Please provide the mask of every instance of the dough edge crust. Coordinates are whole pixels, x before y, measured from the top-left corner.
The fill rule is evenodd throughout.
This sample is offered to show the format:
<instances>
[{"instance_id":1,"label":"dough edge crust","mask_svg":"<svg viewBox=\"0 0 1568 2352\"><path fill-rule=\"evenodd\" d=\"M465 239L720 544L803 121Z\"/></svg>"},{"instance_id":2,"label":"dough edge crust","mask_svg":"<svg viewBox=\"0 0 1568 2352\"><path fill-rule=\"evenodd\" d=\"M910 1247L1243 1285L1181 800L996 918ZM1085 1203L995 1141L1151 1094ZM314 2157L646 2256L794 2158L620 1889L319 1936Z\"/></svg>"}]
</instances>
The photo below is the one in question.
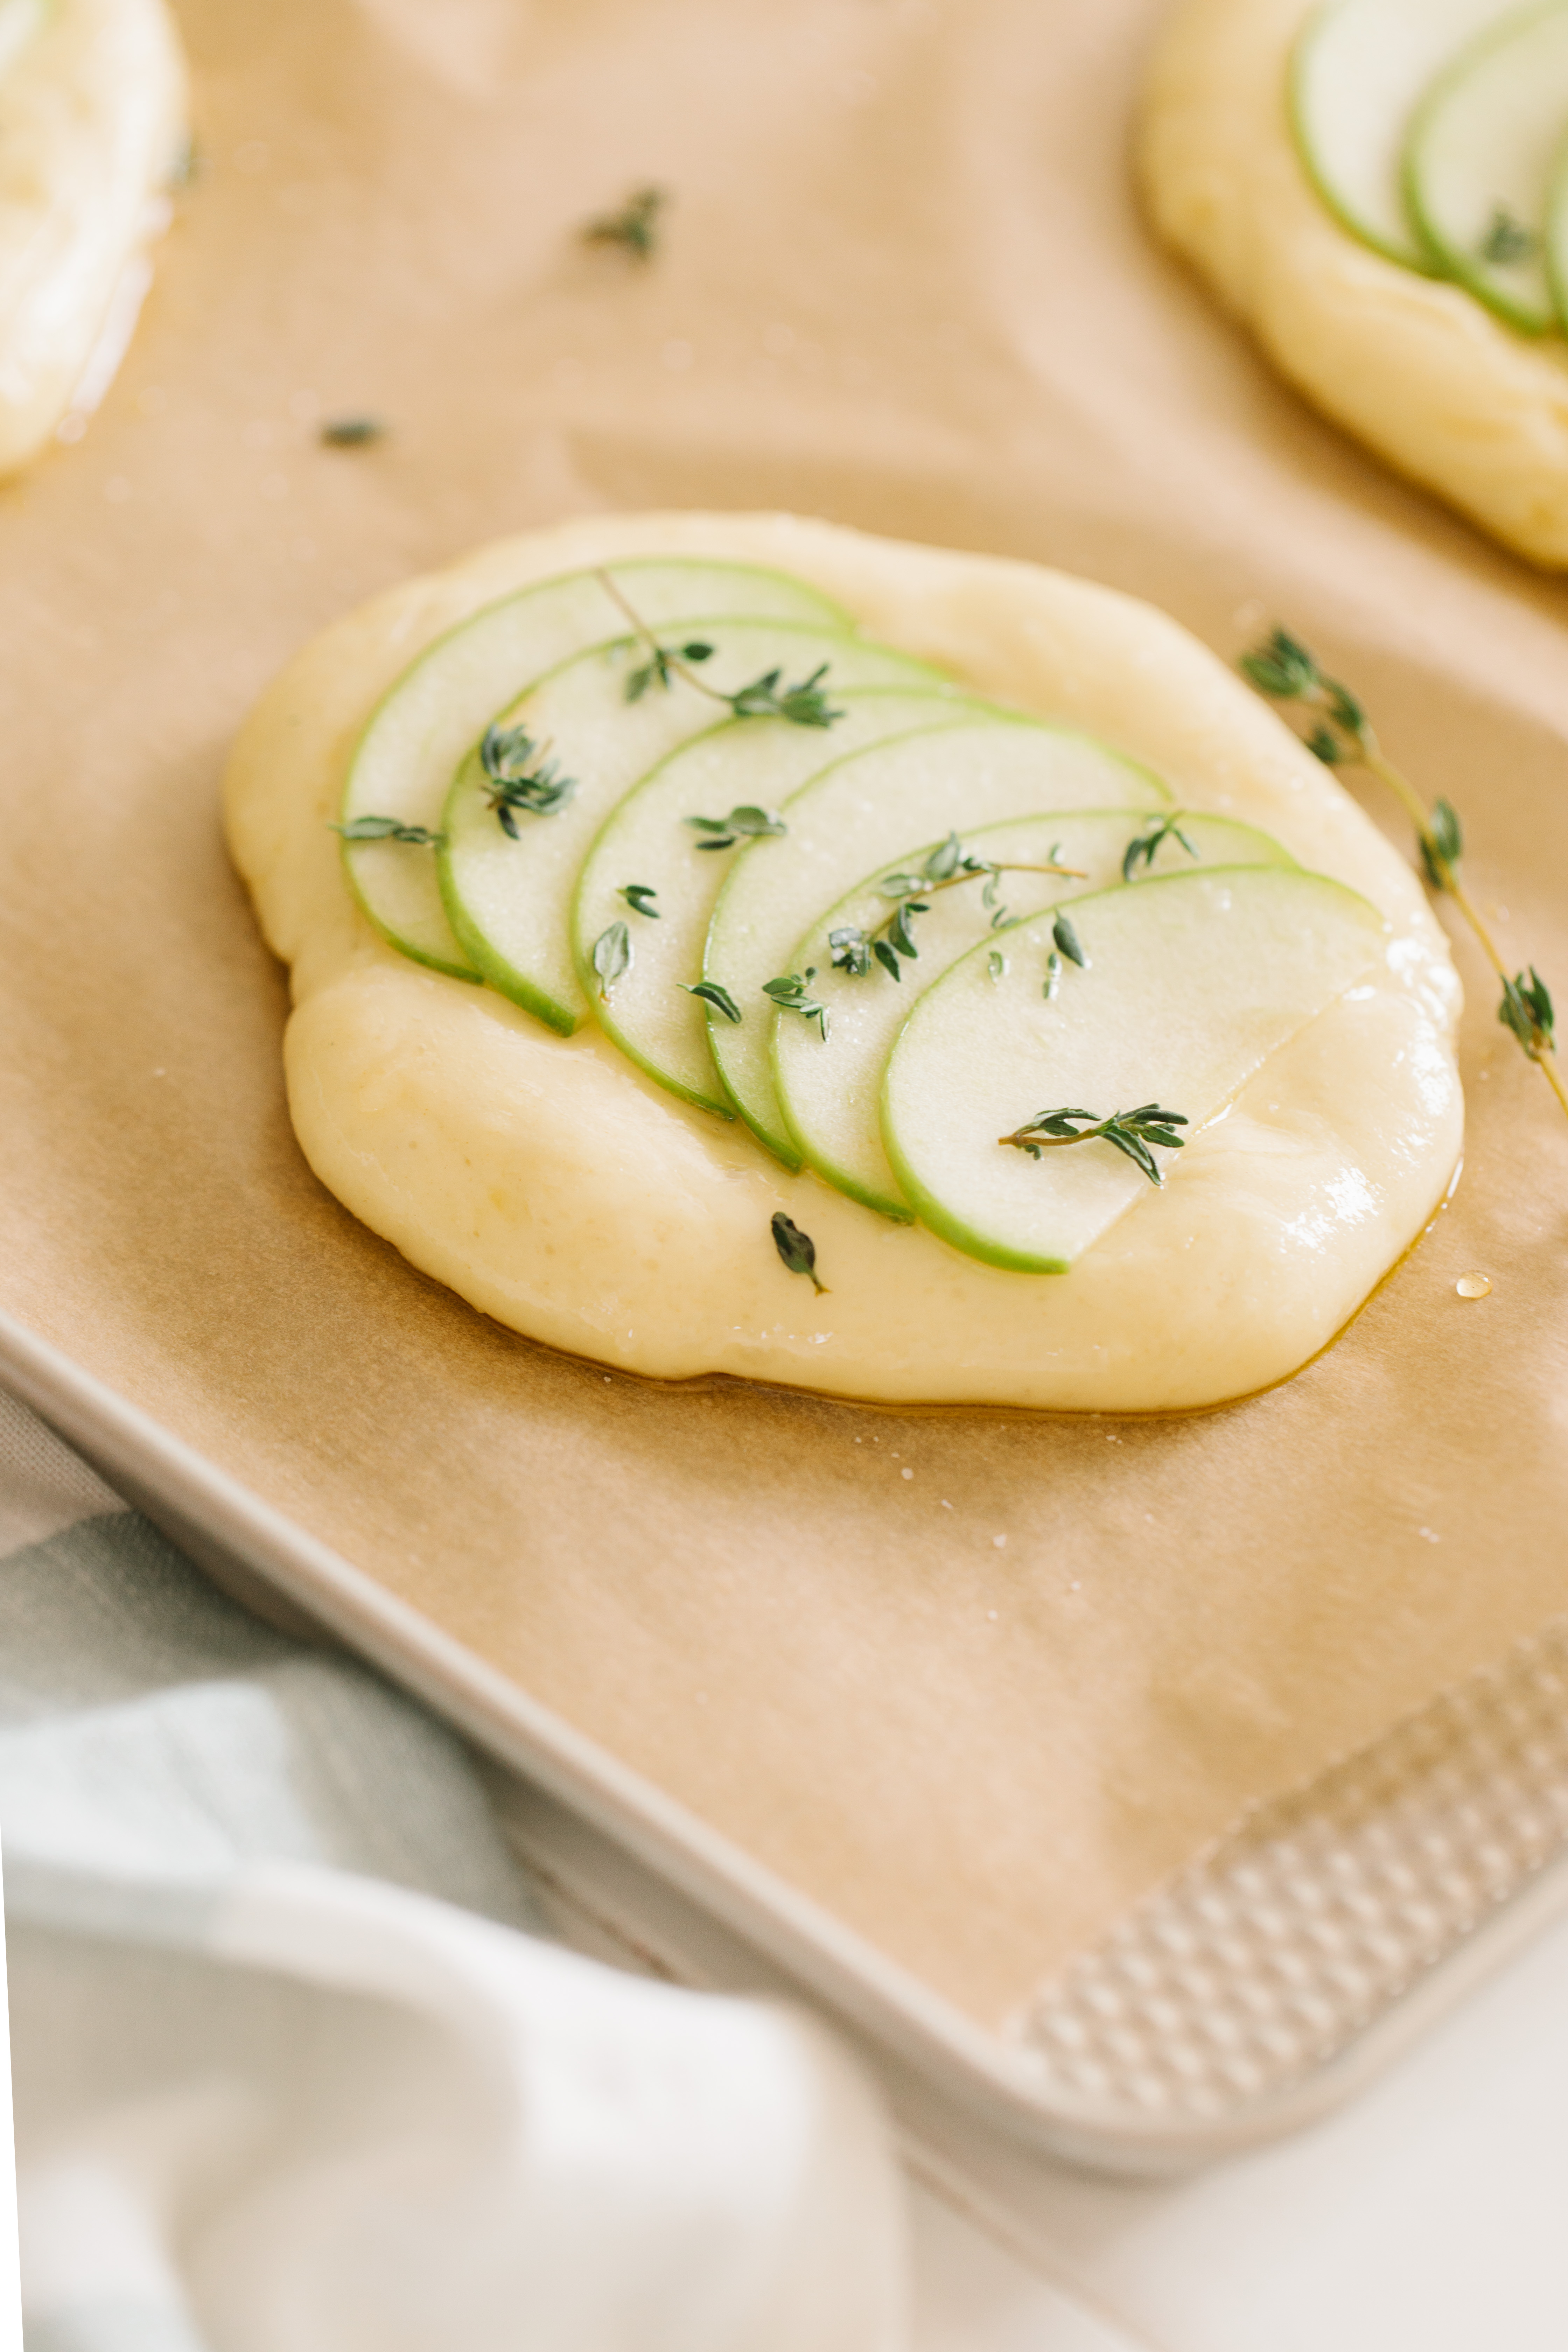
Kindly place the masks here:
<instances>
[{"instance_id":1,"label":"dough edge crust","mask_svg":"<svg viewBox=\"0 0 1568 2352\"><path fill-rule=\"evenodd\" d=\"M930 550L788 516L677 514L589 518L489 547L388 592L322 632L269 687L237 740L225 783L228 841L273 950L293 968L285 1060L290 1115L306 1160L339 1201L421 1268L507 1326L563 1350L656 1379L728 1373L867 1402L1013 1405L1059 1410L1173 1411L1222 1403L1289 1376L1332 1339L1435 1213L1458 1156L1463 1108L1451 1041L1460 994L1444 941L1410 868L1275 716L1180 625L1137 599L1025 562ZM819 583L877 636L946 667L980 691L1100 732L1164 775L1183 803L1264 824L1306 862L1364 891L1390 919L1389 968L1300 1032L1186 1151L1163 1192L1149 1194L1067 1278L1005 1275L774 1165L745 1134L666 1096L591 1027L562 1042L499 997L406 961L375 935L347 893L331 830L347 757L373 705L425 645L486 603L535 580L635 554L686 551L772 564ZM816 1238L826 1298L779 1265L767 1223L780 1206Z\"/></svg>"},{"instance_id":2,"label":"dough edge crust","mask_svg":"<svg viewBox=\"0 0 1568 2352\"><path fill-rule=\"evenodd\" d=\"M1147 208L1158 234L1205 278L1228 309L1247 323L1282 373L1317 405L1411 479L1436 492L1515 551L1547 568L1568 567L1568 346L1558 337L1537 341L1510 330L1464 289L1412 272L1364 246L1338 221L1311 185L1296 149L1287 110L1289 52L1314 0L1180 0L1159 37L1144 88L1135 153Z\"/></svg>"}]
</instances>

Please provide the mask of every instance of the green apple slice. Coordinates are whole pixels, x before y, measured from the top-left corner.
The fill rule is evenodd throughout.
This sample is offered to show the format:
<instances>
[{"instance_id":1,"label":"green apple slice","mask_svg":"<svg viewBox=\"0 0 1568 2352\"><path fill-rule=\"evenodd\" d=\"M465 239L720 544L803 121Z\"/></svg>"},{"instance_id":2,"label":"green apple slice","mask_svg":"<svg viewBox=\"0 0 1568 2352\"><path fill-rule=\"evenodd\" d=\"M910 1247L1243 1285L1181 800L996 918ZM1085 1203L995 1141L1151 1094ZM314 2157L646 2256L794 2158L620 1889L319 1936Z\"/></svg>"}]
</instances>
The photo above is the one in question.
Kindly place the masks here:
<instances>
[{"instance_id":1,"label":"green apple slice","mask_svg":"<svg viewBox=\"0 0 1568 2352\"><path fill-rule=\"evenodd\" d=\"M773 1076L791 1136L804 1161L837 1189L886 1215L907 1221L913 1213L891 1170L880 1135L880 1094L886 1063L915 998L982 940L987 940L986 975L1000 979L1012 968L1014 929L1046 907L1111 888L1130 872L1144 879L1199 866L1294 865L1289 854L1272 836L1237 821L1187 813L1161 818L1135 809L1038 815L980 828L963 835L963 850L1004 869L995 878L957 872L913 901L928 910L907 919L913 959L894 953L898 980L867 949L852 954L850 969L834 967L846 955L845 932L885 939L900 900L877 886L889 878L885 867L816 920L790 959L789 969L816 968L811 994L827 1008L827 1029L785 1012L773 1017ZM930 845L896 861L902 879L951 864L948 845ZM1077 868L1073 878L1038 869L1049 866ZM1077 985L1075 974L1063 971L1060 986Z\"/></svg>"},{"instance_id":2,"label":"green apple slice","mask_svg":"<svg viewBox=\"0 0 1568 2352\"><path fill-rule=\"evenodd\" d=\"M688 991L701 975L704 944L713 907L744 834L729 849L708 846L689 821L698 816L723 817L739 806L776 813L780 803L830 763L871 744L952 719L974 707L932 675L929 688L858 688L834 697L845 714L827 735L773 719L729 721L673 753L626 796L605 822L583 866L574 909L574 947L580 975L589 971L594 944L616 919L626 919L635 947L633 965L595 1009L601 1025L641 1068L681 1097L730 1118L735 1115L715 1073L702 1003ZM624 893L634 883L652 891L654 913L639 915Z\"/></svg>"},{"instance_id":3,"label":"green apple slice","mask_svg":"<svg viewBox=\"0 0 1568 2352\"><path fill-rule=\"evenodd\" d=\"M1558 323L1545 262L1545 231L1553 163L1568 121L1568 5L1555 5L1510 18L1466 49L1432 87L1412 123L1406 163L1406 192L1416 224L1447 270L1513 327L1529 333L1543 333Z\"/></svg>"},{"instance_id":4,"label":"green apple slice","mask_svg":"<svg viewBox=\"0 0 1568 2352\"><path fill-rule=\"evenodd\" d=\"M787 1167L802 1164L777 1097L772 1067L771 1005L763 983L791 971L791 952L818 912L877 868L888 866L914 841L1050 809L1161 807L1171 798L1158 778L1090 737L1014 715L990 711L862 751L828 768L785 803L786 837L757 841L740 853L716 902L704 952L704 978L724 985L743 1014L738 1026L710 1013L710 1043L724 1087L753 1133Z\"/></svg>"},{"instance_id":5,"label":"green apple slice","mask_svg":"<svg viewBox=\"0 0 1568 2352\"><path fill-rule=\"evenodd\" d=\"M932 675L923 664L854 635L801 624L721 613L682 619L681 629L710 647L710 657L628 699L628 685L645 657L636 638L625 635L577 656L539 683L499 719L500 728L524 727L545 761L574 783L570 799L546 814L517 814L515 838L489 802L478 747L462 761L447 797L436 864L447 916L463 952L489 984L562 1034L570 1034L610 989L614 975L579 977L573 951L571 908L576 877L602 822L629 790L678 746L708 730L725 714L721 698L775 671L785 688L821 673L827 699L839 685L926 681ZM801 726L823 761L831 757L832 727Z\"/></svg>"},{"instance_id":6,"label":"green apple slice","mask_svg":"<svg viewBox=\"0 0 1568 2352\"><path fill-rule=\"evenodd\" d=\"M889 1058L882 1093L883 1139L899 1183L925 1224L963 1253L1021 1272L1063 1273L1142 1195L1148 1180L1132 1160L1102 1138L1029 1151L1001 1140L1047 1111L1089 1111L1098 1119L1155 1104L1184 1119L1186 1139L1217 1116L1262 1062L1383 959L1386 927L1379 911L1342 885L1296 867L1259 865L1166 876L1076 901L1070 917L1087 964L1064 971L1053 998L1044 995L1053 920L1044 915L1008 935L1006 971L994 979L984 943L963 957L918 1000Z\"/></svg>"},{"instance_id":7,"label":"green apple slice","mask_svg":"<svg viewBox=\"0 0 1568 2352\"><path fill-rule=\"evenodd\" d=\"M1412 117L1429 83L1447 61L1494 22L1517 9L1519 0L1330 0L1311 12L1298 39L1290 66L1290 114L1296 142L1306 170L1326 203L1353 234L1389 257L1416 270L1431 272L1434 259L1411 221L1403 181L1405 149Z\"/></svg>"},{"instance_id":8,"label":"green apple slice","mask_svg":"<svg viewBox=\"0 0 1568 2352\"><path fill-rule=\"evenodd\" d=\"M353 756L339 811L342 824L379 816L430 834L437 831L454 771L500 709L579 650L626 630L625 616L595 571L552 578L487 607L436 641L395 683L370 718ZM760 567L683 559L642 559L616 563L611 574L644 621L659 629L694 615L731 610L845 629L852 625L838 606L805 583ZM453 937L442 903L429 848L387 839L343 844L350 885L373 924L399 950L438 970L469 980L481 977Z\"/></svg>"}]
</instances>

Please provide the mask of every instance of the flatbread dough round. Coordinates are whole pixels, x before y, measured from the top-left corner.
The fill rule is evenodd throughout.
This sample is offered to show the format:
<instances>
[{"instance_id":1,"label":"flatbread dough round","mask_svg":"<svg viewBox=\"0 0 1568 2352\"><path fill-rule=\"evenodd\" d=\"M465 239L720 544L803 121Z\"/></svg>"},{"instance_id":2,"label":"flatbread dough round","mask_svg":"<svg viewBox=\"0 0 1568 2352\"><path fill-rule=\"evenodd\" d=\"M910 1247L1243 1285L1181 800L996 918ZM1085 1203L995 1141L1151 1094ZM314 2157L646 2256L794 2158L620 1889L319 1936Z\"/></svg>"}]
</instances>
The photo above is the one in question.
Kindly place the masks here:
<instances>
[{"instance_id":1,"label":"flatbread dough round","mask_svg":"<svg viewBox=\"0 0 1568 2352\"><path fill-rule=\"evenodd\" d=\"M786 517L679 515L588 519L488 549L384 595L325 632L276 681L242 730L226 782L229 840L274 950L293 967L286 1063L290 1114L311 1168L353 1213L476 1307L531 1338L648 1376L735 1374L864 1400L1141 1411L1210 1406L1289 1376L1331 1339L1422 1229L1443 1197L1458 1153L1463 1109L1451 1045L1459 986L1414 874L1271 711L1172 620L1131 598L1025 563L926 550ZM563 1042L499 996L405 961L376 935L348 893L330 824L358 731L383 691L437 635L510 590L576 569L659 552L738 559L795 572L842 602L875 636L936 663L978 691L1099 733L1166 777L1183 805L1235 815L1273 832L1299 859L1362 890L1391 921L1386 965L1298 1034L1187 1147L1163 1192L1151 1191L1066 1277L997 1271L776 1165L746 1134L661 1092L591 1025ZM781 1265L768 1226L781 1207L814 1238L826 1297Z\"/></svg>"},{"instance_id":2,"label":"flatbread dough round","mask_svg":"<svg viewBox=\"0 0 1568 2352\"><path fill-rule=\"evenodd\" d=\"M178 39L163 0L0 0L0 478L36 455L69 411L85 415L103 394L128 341L151 277L146 247L168 224L167 189L184 142L185 76Z\"/></svg>"},{"instance_id":3,"label":"flatbread dough round","mask_svg":"<svg viewBox=\"0 0 1568 2352\"><path fill-rule=\"evenodd\" d=\"M1437 492L1512 548L1545 566L1568 566L1568 341L1517 334L1459 286L1418 275L1363 245L1333 215L1309 180L1293 142L1287 108L1290 49L1314 0L1182 0L1163 30L1146 84L1137 153L1149 211L1160 234L1201 271L1294 384L1404 473Z\"/></svg>"}]
</instances>

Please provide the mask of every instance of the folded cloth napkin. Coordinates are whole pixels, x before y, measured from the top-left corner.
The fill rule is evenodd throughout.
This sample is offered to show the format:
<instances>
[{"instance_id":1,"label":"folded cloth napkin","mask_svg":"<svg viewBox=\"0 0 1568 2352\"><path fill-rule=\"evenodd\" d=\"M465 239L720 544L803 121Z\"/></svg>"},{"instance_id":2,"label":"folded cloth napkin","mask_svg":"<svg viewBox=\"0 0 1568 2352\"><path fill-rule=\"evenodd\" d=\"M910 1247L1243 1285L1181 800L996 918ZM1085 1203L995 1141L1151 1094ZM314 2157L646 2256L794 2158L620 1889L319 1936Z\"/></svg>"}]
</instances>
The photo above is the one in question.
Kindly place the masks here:
<instances>
[{"instance_id":1,"label":"folded cloth napkin","mask_svg":"<svg viewBox=\"0 0 1568 2352\"><path fill-rule=\"evenodd\" d=\"M459 1740L338 1650L289 1639L232 1604L21 1408L0 1395L0 1828L7 1911L26 2352L894 2352L905 2340L900 2183L876 2096L848 2057L809 2019L773 2005L687 1993L603 1968L549 1943Z\"/></svg>"}]
</instances>

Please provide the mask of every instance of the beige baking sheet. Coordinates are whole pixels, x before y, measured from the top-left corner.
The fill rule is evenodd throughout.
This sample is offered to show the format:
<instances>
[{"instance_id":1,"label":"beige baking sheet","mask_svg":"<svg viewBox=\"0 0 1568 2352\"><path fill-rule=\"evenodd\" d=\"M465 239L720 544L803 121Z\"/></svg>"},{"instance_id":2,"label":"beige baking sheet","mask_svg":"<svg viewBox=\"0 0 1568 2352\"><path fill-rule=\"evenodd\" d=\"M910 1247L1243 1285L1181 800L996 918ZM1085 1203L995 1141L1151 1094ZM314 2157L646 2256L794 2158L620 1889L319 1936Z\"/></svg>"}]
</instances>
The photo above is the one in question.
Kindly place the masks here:
<instances>
[{"instance_id":1,"label":"beige baking sheet","mask_svg":"<svg viewBox=\"0 0 1568 2352\"><path fill-rule=\"evenodd\" d=\"M1125 188L1126 114L1154 9L1130 0L189 0L202 156L124 373L88 436L0 494L0 1302L985 2021L1237 1813L1355 1742L1568 1602L1564 1238L1568 1127L1493 1018L1491 989L1467 947L1469 1159L1455 1205L1333 1351L1281 1391L1207 1418L1136 1423L880 1415L774 1392L653 1391L513 1339L408 1269L318 1188L290 1141L278 1067L285 993L219 848L215 794L225 747L250 698L290 650L354 599L488 537L596 506L786 505L873 529L1059 562L1156 598L1228 655L1268 615L1289 618L1363 688L1394 751L1468 819L1471 882L1510 948L1568 987L1568 651L1563 596L1400 486L1300 407L1141 231ZM674 191L664 252L647 269L578 245L575 225L649 178ZM375 449L322 449L318 416L368 410L392 428ZM1491 1297L1460 1302L1456 1276L1488 1270Z\"/></svg>"}]
</instances>

